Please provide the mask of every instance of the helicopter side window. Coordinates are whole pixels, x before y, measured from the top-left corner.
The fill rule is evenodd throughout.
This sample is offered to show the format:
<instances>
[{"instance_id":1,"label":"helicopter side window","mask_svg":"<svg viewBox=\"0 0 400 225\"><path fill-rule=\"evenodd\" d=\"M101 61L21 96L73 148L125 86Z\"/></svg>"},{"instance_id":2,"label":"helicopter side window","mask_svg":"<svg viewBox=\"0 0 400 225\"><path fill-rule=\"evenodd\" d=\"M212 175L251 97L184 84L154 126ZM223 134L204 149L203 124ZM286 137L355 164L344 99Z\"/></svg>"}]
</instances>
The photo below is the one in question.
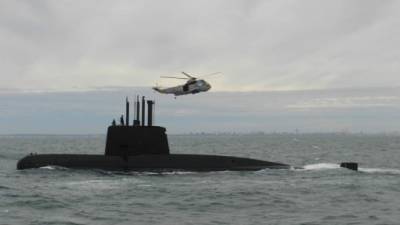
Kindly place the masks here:
<instances>
[{"instance_id":1,"label":"helicopter side window","mask_svg":"<svg viewBox=\"0 0 400 225\"><path fill-rule=\"evenodd\" d=\"M189 81L187 84L187 85L196 84L196 81Z\"/></svg>"}]
</instances>

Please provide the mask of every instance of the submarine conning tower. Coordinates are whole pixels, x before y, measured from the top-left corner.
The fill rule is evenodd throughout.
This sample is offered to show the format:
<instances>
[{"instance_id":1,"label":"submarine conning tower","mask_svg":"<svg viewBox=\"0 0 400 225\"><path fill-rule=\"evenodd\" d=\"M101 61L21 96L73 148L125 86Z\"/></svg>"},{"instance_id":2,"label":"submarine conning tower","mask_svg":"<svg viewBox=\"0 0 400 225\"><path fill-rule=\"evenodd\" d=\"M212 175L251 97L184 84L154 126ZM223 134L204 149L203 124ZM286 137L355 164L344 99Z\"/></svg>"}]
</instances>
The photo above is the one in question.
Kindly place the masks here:
<instances>
[{"instance_id":1,"label":"submarine conning tower","mask_svg":"<svg viewBox=\"0 0 400 225\"><path fill-rule=\"evenodd\" d=\"M150 154L169 154L169 147L165 127L153 126L154 116L154 110L155 102L150 100L147 101L147 125L146 122L146 103L144 95L141 100L137 95L134 104L134 119L132 125L129 120L129 114L130 104L128 98L126 98L126 108L125 121L123 116L121 116L119 125L114 120L112 125L108 127L105 152L105 156L120 156L125 157L137 155Z\"/></svg>"}]
</instances>

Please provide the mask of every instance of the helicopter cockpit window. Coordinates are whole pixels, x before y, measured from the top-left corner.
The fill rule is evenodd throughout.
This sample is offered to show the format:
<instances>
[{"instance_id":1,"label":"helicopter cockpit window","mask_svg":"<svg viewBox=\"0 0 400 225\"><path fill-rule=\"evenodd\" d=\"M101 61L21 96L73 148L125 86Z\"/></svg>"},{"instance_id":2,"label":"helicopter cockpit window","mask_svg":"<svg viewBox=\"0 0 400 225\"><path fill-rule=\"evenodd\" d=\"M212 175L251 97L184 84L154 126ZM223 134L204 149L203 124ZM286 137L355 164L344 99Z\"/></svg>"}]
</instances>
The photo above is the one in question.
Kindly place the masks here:
<instances>
[{"instance_id":1,"label":"helicopter cockpit window","mask_svg":"<svg viewBox=\"0 0 400 225\"><path fill-rule=\"evenodd\" d=\"M200 86L200 87L205 85L205 82L203 81L198 81L197 85Z\"/></svg>"}]
</instances>

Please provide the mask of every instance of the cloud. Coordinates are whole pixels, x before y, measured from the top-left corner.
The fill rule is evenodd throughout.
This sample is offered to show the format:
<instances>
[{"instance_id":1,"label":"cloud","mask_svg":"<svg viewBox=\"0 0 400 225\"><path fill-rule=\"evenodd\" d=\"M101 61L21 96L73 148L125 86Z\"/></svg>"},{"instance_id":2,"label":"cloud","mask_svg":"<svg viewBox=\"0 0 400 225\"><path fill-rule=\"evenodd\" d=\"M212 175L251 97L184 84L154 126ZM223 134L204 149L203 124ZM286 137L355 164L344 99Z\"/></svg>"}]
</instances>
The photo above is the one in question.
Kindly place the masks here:
<instances>
[{"instance_id":1,"label":"cloud","mask_svg":"<svg viewBox=\"0 0 400 225\"><path fill-rule=\"evenodd\" d=\"M288 105L287 108L298 109L323 108L360 108L383 107L396 107L400 106L400 96L364 96L362 97L349 97L339 98L335 97L327 98L316 98L310 99L306 101L296 103L292 105Z\"/></svg>"},{"instance_id":2,"label":"cloud","mask_svg":"<svg viewBox=\"0 0 400 225\"><path fill-rule=\"evenodd\" d=\"M184 0L162 1L97 1L91 0L79 2L42 0L38 1L1 1L0 6L0 89L37 90L84 90L107 86L152 86L160 75L173 74L183 70L197 74L205 74L217 71L223 72L223 76L213 81L213 89L234 91L324 89L350 87L390 86L399 84L400 78L397 74L399 70L400 49L397 41L400 37L399 16L400 3L396 1L386 1L344 0L325 2L315 0L305 1L274 0L270 1L221 0L213 1L188 1Z\"/></svg>"}]
</instances>

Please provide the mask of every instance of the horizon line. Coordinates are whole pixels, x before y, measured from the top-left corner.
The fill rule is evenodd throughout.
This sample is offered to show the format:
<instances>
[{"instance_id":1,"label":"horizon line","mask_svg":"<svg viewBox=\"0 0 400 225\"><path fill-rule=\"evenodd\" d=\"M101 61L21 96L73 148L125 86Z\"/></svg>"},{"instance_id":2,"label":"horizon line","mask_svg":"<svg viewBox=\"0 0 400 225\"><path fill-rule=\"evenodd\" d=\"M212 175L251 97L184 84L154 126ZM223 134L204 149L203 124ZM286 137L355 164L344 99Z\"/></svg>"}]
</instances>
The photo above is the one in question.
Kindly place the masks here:
<instances>
[{"instance_id":1,"label":"horizon line","mask_svg":"<svg viewBox=\"0 0 400 225\"><path fill-rule=\"evenodd\" d=\"M146 89L151 92L151 86L103 86L101 87L74 88L68 89L61 89L57 90L55 89L26 89L24 90L18 89L0 88L0 95L25 94L47 94L78 93L96 92L103 91L110 91L110 92L123 90L130 89ZM262 89L254 90L222 90L210 91L207 93L276 93L299 92L327 91L365 90L374 89L400 89L400 85L392 85L390 86L377 86L355 87L346 87L324 88L312 88L290 89L270 89L260 90Z\"/></svg>"}]
</instances>

